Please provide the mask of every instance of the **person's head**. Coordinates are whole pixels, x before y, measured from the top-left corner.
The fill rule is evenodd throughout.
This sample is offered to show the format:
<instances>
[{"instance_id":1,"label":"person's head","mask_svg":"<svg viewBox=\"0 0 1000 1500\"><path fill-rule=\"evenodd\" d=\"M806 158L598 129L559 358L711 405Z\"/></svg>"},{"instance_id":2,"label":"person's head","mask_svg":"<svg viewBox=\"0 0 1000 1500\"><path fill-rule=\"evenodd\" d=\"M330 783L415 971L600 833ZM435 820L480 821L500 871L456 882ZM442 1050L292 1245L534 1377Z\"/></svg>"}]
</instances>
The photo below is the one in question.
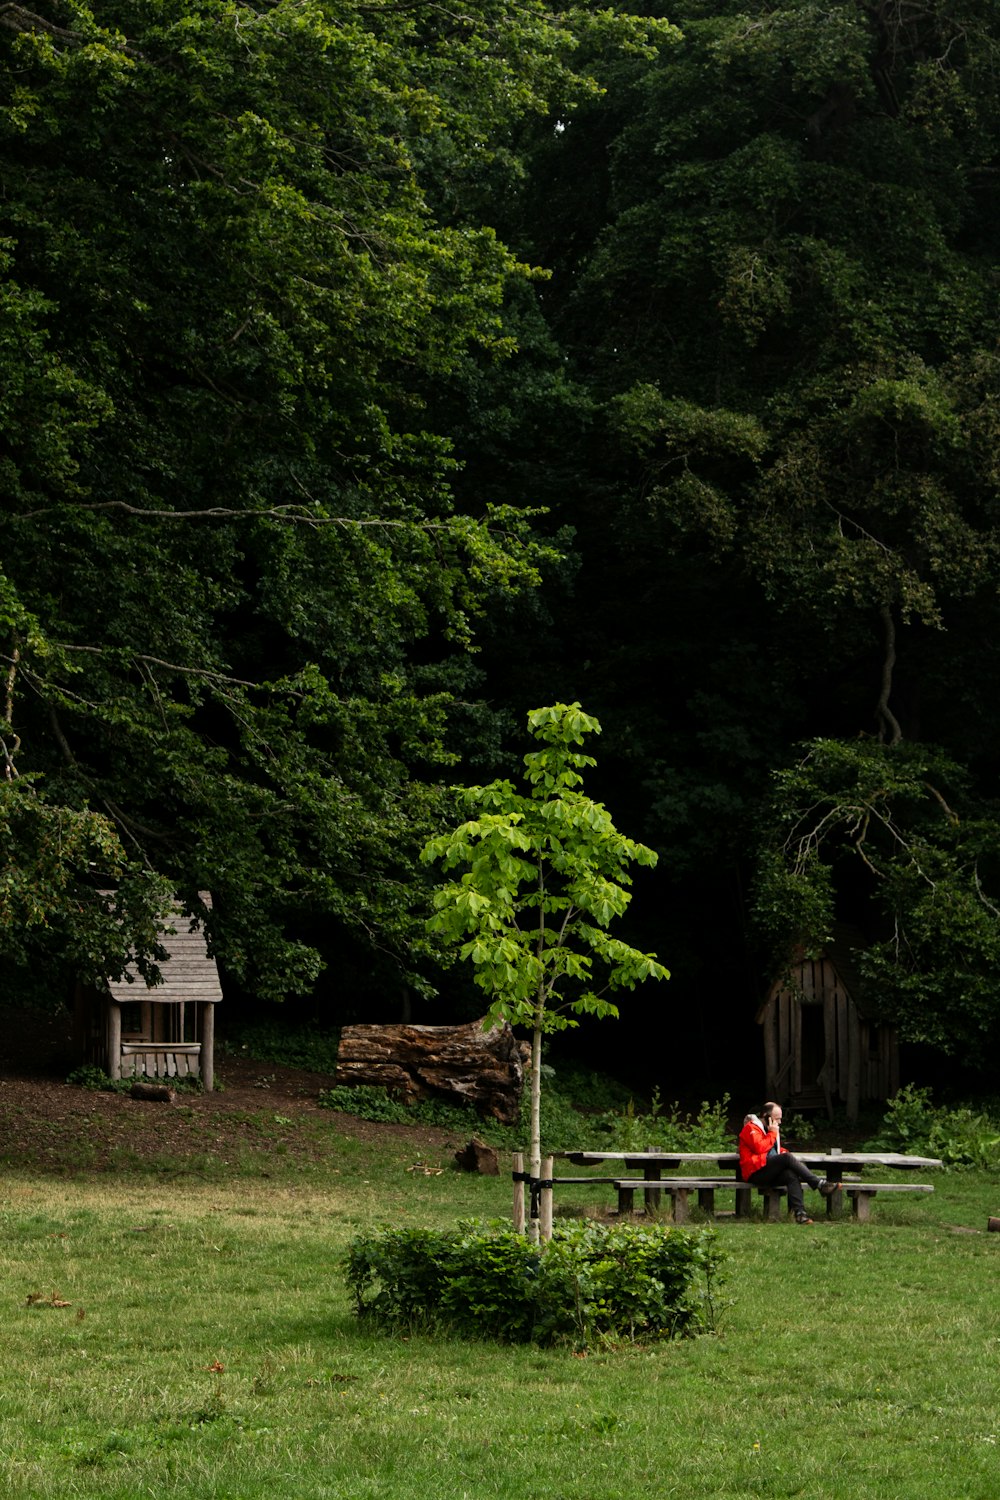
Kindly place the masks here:
<instances>
[{"instance_id":1,"label":"person's head","mask_svg":"<svg viewBox=\"0 0 1000 1500\"><path fill-rule=\"evenodd\" d=\"M762 1120L765 1126L780 1126L783 1116L782 1106L778 1102L769 1101L764 1104L762 1114Z\"/></svg>"}]
</instances>

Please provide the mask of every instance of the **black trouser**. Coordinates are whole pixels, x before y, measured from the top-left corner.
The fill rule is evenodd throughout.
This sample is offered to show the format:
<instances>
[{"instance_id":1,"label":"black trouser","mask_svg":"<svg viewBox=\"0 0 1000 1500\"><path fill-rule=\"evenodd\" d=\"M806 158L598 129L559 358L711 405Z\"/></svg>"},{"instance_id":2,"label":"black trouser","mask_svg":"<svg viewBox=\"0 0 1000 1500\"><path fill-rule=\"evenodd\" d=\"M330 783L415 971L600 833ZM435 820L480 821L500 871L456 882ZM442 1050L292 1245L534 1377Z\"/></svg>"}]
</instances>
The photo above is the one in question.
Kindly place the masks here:
<instances>
[{"instance_id":1,"label":"black trouser","mask_svg":"<svg viewBox=\"0 0 1000 1500\"><path fill-rule=\"evenodd\" d=\"M749 1182L759 1188L785 1187L790 1210L797 1214L804 1211L803 1183L814 1190L818 1189L821 1180L793 1154L786 1152L769 1159L762 1168L751 1174Z\"/></svg>"}]
</instances>

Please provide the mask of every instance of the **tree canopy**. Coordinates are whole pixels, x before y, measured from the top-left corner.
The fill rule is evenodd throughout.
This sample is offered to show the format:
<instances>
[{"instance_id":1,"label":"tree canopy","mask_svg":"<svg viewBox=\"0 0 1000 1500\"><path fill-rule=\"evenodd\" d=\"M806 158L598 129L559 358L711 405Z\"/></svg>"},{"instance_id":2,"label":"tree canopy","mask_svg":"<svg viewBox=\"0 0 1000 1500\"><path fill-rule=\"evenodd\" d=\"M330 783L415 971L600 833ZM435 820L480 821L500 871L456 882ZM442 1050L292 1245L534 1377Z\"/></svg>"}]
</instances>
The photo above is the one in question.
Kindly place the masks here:
<instances>
[{"instance_id":1,"label":"tree canopy","mask_svg":"<svg viewBox=\"0 0 1000 1500\"><path fill-rule=\"evenodd\" d=\"M355 952L369 988L443 986L423 924L429 893L415 854L455 818L447 780L505 778L527 702L585 701L606 725L598 791L661 857L650 893L626 918L627 940L670 953L677 997L725 994L739 1051L777 943L820 939L834 916L864 917L875 986L908 1035L968 1054L998 1026L995 670L1000 574L996 389L1000 15L992 0L817 7L811 0L589 8L480 0L470 8L317 0L58 4L3 9L0 339L3 745L0 932L22 966L41 944L77 967L123 959L123 940L142 946L166 889L213 890L212 939L234 978L260 996L313 990L327 949ZM800 834L813 806L868 809L860 846L846 812L801 862ZM677 1022L691 1056L705 1007L692 1003ZM110 872L122 894L117 914L93 897Z\"/></svg>"},{"instance_id":2,"label":"tree canopy","mask_svg":"<svg viewBox=\"0 0 1000 1500\"><path fill-rule=\"evenodd\" d=\"M320 964L309 930L336 920L407 972L418 923L406 874L441 802L430 773L453 758L447 706L467 689L473 623L492 599L535 583L547 549L529 537L530 494L515 513L481 490L460 510L453 495L454 443L430 410L435 387L464 361L504 359L513 347L502 309L511 285L535 274L502 245L490 225L443 202L500 152L514 121L543 107L549 90L585 93L595 85L571 71L574 26L537 5L484 4L458 17L435 5L165 3L88 6L69 0L41 11L4 6L2 265L2 655L6 664L3 859L10 887L6 929L39 927L51 957L59 925L72 963L103 967L114 957L90 952L77 911L95 906L85 878L92 867L119 880L152 871L185 893L216 892L211 934L232 975L268 996L310 987Z\"/></svg>"},{"instance_id":3,"label":"tree canopy","mask_svg":"<svg viewBox=\"0 0 1000 1500\"><path fill-rule=\"evenodd\" d=\"M678 992L719 983L717 929L731 933L735 958L726 987L742 991L748 1020L766 978L773 927L746 920L773 907L774 880L752 897L751 880L787 843L801 810L782 780L800 760L815 769L838 743L843 770L860 735L856 774L863 782L882 751L889 786L909 778L913 761L949 765L962 825L994 818L996 716L990 696L1000 558L994 432L997 211L995 192L1000 16L992 5L818 7L806 0L747 8L735 1L672 10L683 40L658 60L619 58L606 93L569 113L561 130L535 134L526 186L499 223L509 244L554 269L538 298L578 395L562 407L563 432L580 456L579 483L558 513L574 521L581 564L576 595L558 609L565 643L552 654L611 730L618 772L631 788L646 840L672 853L662 864L664 915ZM978 858L981 978L947 991L946 966L911 948L891 974L883 924L916 900L899 886L887 909L872 900L862 860L846 864L827 847L810 872L833 881L813 943L828 933L831 912L861 913L882 958L876 989L910 1034L970 1055L1000 1011L989 959L999 889L992 859ZM945 953L963 941L946 881L925 890ZM801 908L785 885L784 942L799 941ZM942 811L925 792L927 818ZM915 1002L901 1004L904 978Z\"/></svg>"}]
</instances>

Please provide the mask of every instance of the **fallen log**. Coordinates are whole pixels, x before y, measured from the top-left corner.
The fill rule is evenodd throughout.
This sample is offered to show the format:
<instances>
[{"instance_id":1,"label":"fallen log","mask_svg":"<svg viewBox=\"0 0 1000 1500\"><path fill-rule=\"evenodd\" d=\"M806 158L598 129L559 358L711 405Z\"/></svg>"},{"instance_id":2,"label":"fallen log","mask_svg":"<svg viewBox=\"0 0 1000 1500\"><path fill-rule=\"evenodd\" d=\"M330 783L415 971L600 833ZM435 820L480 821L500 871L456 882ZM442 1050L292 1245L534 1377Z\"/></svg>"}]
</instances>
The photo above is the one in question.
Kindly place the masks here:
<instances>
[{"instance_id":1,"label":"fallen log","mask_svg":"<svg viewBox=\"0 0 1000 1500\"><path fill-rule=\"evenodd\" d=\"M176 1091L166 1085L138 1082L134 1082L129 1090L129 1096L134 1099L147 1101L172 1103L176 1097Z\"/></svg>"},{"instance_id":2,"label":"fallen log","mask_svg":"<svg viewBox=\"0 0 1000 1500\"><path fill-rule=\"evenodd\" d=\"M517 1040L508 1024L485 1031L481 1021L455 1026L429 1026L400 1024L348 1026L342 1031L335 1080L341 1086L378 1086L407 1103L434 1097L469 1104L504 1124L516 1124L530 1052L528 1043Z\"/></svg>"}]
</instances>

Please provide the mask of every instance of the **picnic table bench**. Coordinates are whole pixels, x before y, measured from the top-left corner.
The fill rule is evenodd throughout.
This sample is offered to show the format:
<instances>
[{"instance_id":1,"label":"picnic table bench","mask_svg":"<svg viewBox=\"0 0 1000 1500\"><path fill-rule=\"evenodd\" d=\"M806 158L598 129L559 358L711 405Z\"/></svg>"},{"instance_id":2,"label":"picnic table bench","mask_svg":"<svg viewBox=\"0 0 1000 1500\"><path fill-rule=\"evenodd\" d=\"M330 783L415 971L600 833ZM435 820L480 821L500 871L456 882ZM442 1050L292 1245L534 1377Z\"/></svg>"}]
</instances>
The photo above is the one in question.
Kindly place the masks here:
<instances>
[{"instance_id":1,"label":"picnic table bench","mask_svg":"<svg viewBox=\"0 0 1000 1500\"><path fill-rule=\"evenodd\" d=\"M554 1158L547 1158L541 1180L534 1186L533 1201L546 1200L541 1217L550 1220L552 1189L569 1185L611 1185L617 1192L619 1214L632 1213L636 1191L643 1191L646 1210L656 1212L664 1195L670 1197L675 1223L690 1219L690 1195L696 1192L699 1207L708 1214L715 1214L715 1194L720 1191L734 1192L736 1216L748 1216L752 1192L759 1192L764 1200L766 1219L779 1219L783 1188L760 1189L740 1179L738 1152L602 1151L558 1152L558 1159L583 1167L621 1164L621 1172L607 1176L580 1173L570 1176L553 1175ZM857 1221L869 1220L871 1199L879 1193L933 1192L931 1184L897 1181L889 1183L872 1181L856 1175L871 1167L907 1171L941 1168L942 1160L900 1153L844 1151L834 1148L827 1151L798 1151L798 1158L831 1181L841 1181L844 1191L825 1198L827 1216L839 1217L846 1196ZM526 1174L515 1171L515 1183L529 1180ZM724 1170L714 1175L711 1166Z\"/></svg>"}]
</instances>

